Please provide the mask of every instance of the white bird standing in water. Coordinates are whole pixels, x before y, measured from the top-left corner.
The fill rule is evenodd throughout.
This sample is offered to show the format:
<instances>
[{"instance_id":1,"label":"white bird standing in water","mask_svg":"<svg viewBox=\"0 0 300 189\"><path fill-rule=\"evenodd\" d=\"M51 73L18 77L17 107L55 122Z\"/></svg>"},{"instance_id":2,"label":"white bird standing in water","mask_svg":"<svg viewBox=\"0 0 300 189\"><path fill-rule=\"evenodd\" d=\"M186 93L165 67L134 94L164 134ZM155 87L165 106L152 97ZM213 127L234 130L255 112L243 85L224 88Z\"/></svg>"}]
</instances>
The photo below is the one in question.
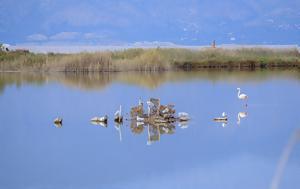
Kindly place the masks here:
<instances>
[{"instance_id":1,"label":"white bird standing in water","mask_svg":"<svg viewBox=\"0 0 300 189\"><path fill-rule=\"evenodd\" d=\"M243 93L241 95L241 90L242 89L238 88L237 87L238 93L237 95L240 100L247 100L248 98L248 96L247 95ZM247 103L246 101L246 105L247 107Z\"/></svg>"}]
</instances>

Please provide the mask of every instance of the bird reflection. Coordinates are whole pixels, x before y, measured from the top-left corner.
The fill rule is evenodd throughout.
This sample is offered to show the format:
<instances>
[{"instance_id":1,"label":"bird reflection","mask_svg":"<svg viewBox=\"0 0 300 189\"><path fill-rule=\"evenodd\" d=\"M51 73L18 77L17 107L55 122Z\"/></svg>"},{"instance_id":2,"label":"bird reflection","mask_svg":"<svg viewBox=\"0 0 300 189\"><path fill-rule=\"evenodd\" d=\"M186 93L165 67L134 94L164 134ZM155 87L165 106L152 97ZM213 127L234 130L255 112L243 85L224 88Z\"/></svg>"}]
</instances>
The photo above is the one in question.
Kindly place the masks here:
<instances>
[{"instance_id":1,"label":"bird reflection","mask_svg":"<svg viewBox=\"0 0 300 189\"><path fill-rule=\"evenodd\" d=\"M147 134L148 138L147 143L145 144L150 145L152 144L150 132L150 127L148 123L147 128L147 132L148 136Z\"/></svg>"},{"instance_id":2,"label":"bird reflection","mask_svg":"<svg viewBox=\"0 0 300 189\"><path fill-rule=\"evenodd\" d=\"M238 126L239 124L240 126L241 118L246 118L247 116L247 112L239 112L237 116L238 121L237 122Z\"/></svg>"},{"instance_id":3,"label":"bird reflection","mask_svg":"<svg viewBox=\"0 0 300 189\"><path fill-rule=\"evenodd\" d=\"M106 128L108 126L107 123L103 122L91 121L91 124L98 126L101 126Z\"/></svg>"},{"instance_id":4,"label":"bird reflection","mask_svg":"<svg viewBox=\"0 0 300 189\"><path fill-rule=\"evenodd\" d=\"M135 134L141 134L144 130L144 124L143 122L139 122L131 121L130 128L131 128L131 132Z\"/></svg>"},{"instance_id":5,"label":"bird reflection","mask_svg":"<svg viewBox=\"0 0 300 189\"><path fill-rule=\"evenodd\" d=\"M182 129L184 129L188 128L188 122L186 121L180 121L182 122L178 122L178 126Z\"/></svg>"},{"instance_id":6,"label":"bird reflection","mask_svg":"<svg viewBox=\"0 0 300 189\"><path fill-rule=\"evenodd\" d=\"M130 127L132 132L135 134L142 134L146 128L147 136L147 145L151 145L154 142L159 141L162 135L170 134L174 134L175 132L175 125L174 125L170 123L149 123L137 122L136 120L132 120Z\"/></svg>"},{"instance_id":7,"label":"bird reflection","mask_svg":"<svg viewBox=\"0 0 300 189\"><path fill-rule=\"evenodd\" d=\"M149 123L142 126L143 127L147 127L147 145L151 145L153 142L160 141L161 136L167 134L174 134L175 132L175 126L172 124L167 123L161 124L151 124ZM140 125L139 127L141 127ZM141 131L140 129L139 131Z\"/></svg>"},{"instance_id":8,"label":"bird reflection","mask_svg":"<svg viewBox=\"0 0 300 189\"><path fill-rule=\"evenodd\" d=\"M101 117L93 117L91 120L91 124L104 127L107 127L108 117L106 114L105 116Z\"/></svg>"},{"instance_id":9,"label":"bird reflection","mask_svg":"<svg viewBox=\"0 0 300 189\"><path fill-rule=\"evenodd\" d=\"M57 128L61 128L62 126L62 124L60 123L54 123L54 126Z\"/></svg>"},{"instance_id":10,"label":"bird reflection","mask_svg":"<svg viewBox=\"0 0 300 189\"><path fill-rule=\"evenodd\" d=\"M117 130L119 134L119 139L121 143L122 141L122 133L121 128L122 124L118 123L115 123L115 126L114 126L116 130Z\"/></svg>"}]
</instances>

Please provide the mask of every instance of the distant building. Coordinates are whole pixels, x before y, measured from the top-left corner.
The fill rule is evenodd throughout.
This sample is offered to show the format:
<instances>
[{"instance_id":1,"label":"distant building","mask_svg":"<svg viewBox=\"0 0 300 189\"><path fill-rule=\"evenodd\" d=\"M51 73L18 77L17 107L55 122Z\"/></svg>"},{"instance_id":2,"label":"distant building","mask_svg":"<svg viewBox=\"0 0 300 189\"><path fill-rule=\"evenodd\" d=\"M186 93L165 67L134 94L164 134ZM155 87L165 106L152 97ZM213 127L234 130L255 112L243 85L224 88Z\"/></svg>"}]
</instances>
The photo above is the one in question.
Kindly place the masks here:
<instances>
[{"instance_id":1,"label":"distant building","mask_svg":"<svg viewBox=\"0 0 300 189\"><path fill-rule=\"evenodd\" d=\"M9 47L8 49L9 45L7 44L0 44L0 51L4 52L8 52L9 51Z\"/></svg>"}]
</instances>

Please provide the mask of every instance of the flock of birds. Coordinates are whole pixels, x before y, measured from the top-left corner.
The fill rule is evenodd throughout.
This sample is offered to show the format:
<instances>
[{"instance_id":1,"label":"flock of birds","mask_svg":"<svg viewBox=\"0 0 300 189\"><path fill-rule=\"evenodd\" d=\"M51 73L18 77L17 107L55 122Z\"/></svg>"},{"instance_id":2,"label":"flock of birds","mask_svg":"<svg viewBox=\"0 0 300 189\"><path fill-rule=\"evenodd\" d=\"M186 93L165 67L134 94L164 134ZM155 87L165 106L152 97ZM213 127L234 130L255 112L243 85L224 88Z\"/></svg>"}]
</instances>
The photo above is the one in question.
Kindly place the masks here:
<instances>
[{"instance_id":1,"label":"flock of birds","mask_svg":"<svg viewBox=\"0 0 300 189\"><path fill-rule=\"evenodd\" d=\"M223 112L221 117L217 117L213 119L216 122L221 122L223 127L225 127L228 121L228 117L226 113L224 112ZM237 88L238 93L237 94L238 99L245 101L246 101L245 107L249 106L247 104L248 96L246 94L242 93L241 94L241 89L239 88ZM242 118L248 117L247 116L247 112L239 112L238 115L238 119L237 123L239 126L241 119Z\"/></svg>"},{"instance_id":2,"label":"flock of birds","mask_svg":"<svg viewBox=\"0 0 300 189\"><path fill-rule=\"evenodd\" d=\"M103 126L107 126L108 118L108 117L109 116L105 115L101 117L93 117L91 120L92 123L98 124ZM120 104L119 110L116 111L114 115L114 121L119 124L123 123L122 107ZM228 117L226 113L224 112L223 112L221 117L217 117L213 119L216 122L221 122L223 127L225 127L228 121ZM246 101L245 107L249 106L247 104L248 97L246 94L242 93L240 88L237 88L238 93L237 95L238 99L245 101ZM190 119L190 118L188 114L189 113L182 112L178 113L178 119L181 121L186 121ZM247 116L247 112L239 112L238 115L238 119L237 124L241 124L240 123L241 118L245 118ZM54 124L59 127L63 126L62 125L63 119L59 117L54 120ZM151 108L152 106L153 108L153 104L151 101L147 101L148 109L148 115L150 114ZM141 123L144 122L145 118L137 116L136 119L136 121ZM140 99L139 101L139 105L142 103Z\"/></svg>"},{"instance_id":3,"label":"flock of birds","mask_svg":"<svg viewBox=\"0 0 300 189\"><path fill-rule=\"evenodd\" d=\"M98 125L101 125L105 127L107 126L108 118L108 117L109 116L105 115L101 117L95 117L91 118L91 123ZM122 107L120 104L119 110L116 111L114 115L114 121L119 124L123 123ZM63 120L61 117L58 117L54 119L54 122L55 126L60 127L62 126Z\"/></svg>"},{"instance_id":4,"label":"flock of birds","mask_svg":"<svg viewBox=\"0 0 300 189\"><path fill-rule=\"evenodd\" d=\"M90 119L91 123L96 125L100 125L104 127L107 127L108 117L109 116L105 115L101 117L94 117ZM122 106L120 105L118 110L115 112L114 117L114 122L118 124L122 124L123 123ZM184 112L180 112L178 113L178 117L177 119L182 122L188 121L190 118L188 113ZM62 127L63 119L60 117L58 117L54 119L54 123L56 127ZM150 116L151 108L153 108L155 106L151 101L147 101L148 109L148 116ZM136 120L138 124L142 124L145 122L145 118L143 117L138 116L137 115ZM165 113L168 113L168 108L164 109ZM139 99L139 105L143 104L142 103L141 99Z\"/></svg>"},{"instance_id":5,"label":"flock of birds","mask_svg":"<svg viewBox=\"0 0 300 189\"><path fill-rule=\"evenodd\" d=\"M122 107L120 104L119 110L116 111L114 115L114 120L116 123L120 123L119 124L123 122ZM102 125L107 124L108 120L108 116L106 115L102 116L104 117L93 117L91 120L92 123L105 123L103 124L99 124Z\"/></svg>"}]
</instances>

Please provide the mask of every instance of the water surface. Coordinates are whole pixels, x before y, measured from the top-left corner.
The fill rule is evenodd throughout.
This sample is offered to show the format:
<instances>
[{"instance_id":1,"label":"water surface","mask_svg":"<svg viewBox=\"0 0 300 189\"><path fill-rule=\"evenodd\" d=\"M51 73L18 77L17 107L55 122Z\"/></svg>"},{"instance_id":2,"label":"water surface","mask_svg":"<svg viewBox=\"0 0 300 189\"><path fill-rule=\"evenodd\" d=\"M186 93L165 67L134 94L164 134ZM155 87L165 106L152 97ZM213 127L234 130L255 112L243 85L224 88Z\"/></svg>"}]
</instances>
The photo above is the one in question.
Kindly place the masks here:
<instances>
[{"instance_id":1,"label":"water surface","mask_svg":"<svg viewBox=\"0 0 300 189\"><path fill-rule=\"evenodd\" d=\"M258 71L246 72L204 71L198 72L135 73L54 74L20 73L0 73L0 188L122 188L192 188L221 189L243 188L247 189L284 188L300 188L300 144L299 140L300 118L299 114L300 76L299 71ZM163 104L173 103L177 111L188 112L192 118L187 127L181 127L176 124L173 133L163 133L149 141L148 127L138 129L127 120L119 127L110 119L107 128L90 124L90 118L107 114L111 118L121 104L125 118L129 118L130 108L138 103L139 97L145 101L151 97L160 98ZM227 125L213 122L212 118L220 116L223 111L230 117ZM247 108L237 97L237 86L249 96ZM53 123L53 119L58 116L63 117L63 127L57 128ZM239 112L243 112L248 115L238 121Z\"/></svg>"}]
</instances>

